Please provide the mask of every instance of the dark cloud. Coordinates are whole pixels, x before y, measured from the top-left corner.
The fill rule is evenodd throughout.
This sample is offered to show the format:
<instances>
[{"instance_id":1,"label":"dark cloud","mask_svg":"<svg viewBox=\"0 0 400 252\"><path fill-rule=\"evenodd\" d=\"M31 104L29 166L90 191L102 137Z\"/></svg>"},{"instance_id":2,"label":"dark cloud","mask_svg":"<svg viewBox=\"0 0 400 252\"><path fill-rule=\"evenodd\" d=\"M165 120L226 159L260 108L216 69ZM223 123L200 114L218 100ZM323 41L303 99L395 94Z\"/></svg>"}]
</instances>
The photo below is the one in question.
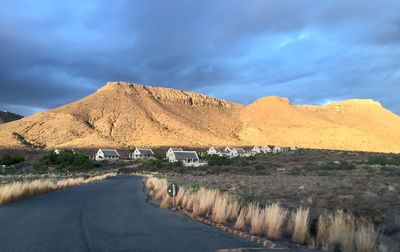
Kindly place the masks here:
<instances>
[{"instance_id":1,"label":"dark cloud","mask_svg":"<svg viewBox=\"0 0 400 252\"><path fill-rule=\"evenodd\" d=\"M358 97L378 99L391 110L400 113L400 106L396 96L400 81L399 67L400 63L400 3L396 1L371 2L355 1L316 2L312 1L234 1L230 0L212 1L138 1L118 0L111 3L107 1L11 1L2 4L0 11L0 108L26 114L54 107L78 99L91 93L108 81L119 80L152 84L202 92L219 97L248 104L261 96L272 95L288 96L294 103L305 103L320 104L325 102Z\"/></svg>"}]
</instances>

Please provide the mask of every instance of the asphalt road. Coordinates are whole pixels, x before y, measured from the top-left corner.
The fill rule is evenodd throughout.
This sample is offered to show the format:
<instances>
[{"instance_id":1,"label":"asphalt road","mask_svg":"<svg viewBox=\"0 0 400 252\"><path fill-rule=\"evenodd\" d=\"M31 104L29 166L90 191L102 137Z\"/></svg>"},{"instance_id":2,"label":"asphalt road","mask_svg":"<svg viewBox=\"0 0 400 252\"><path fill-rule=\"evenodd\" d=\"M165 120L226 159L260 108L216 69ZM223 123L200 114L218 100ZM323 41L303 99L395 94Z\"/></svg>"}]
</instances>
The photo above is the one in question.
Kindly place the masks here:
<instances>
[{"instance_id":1,"label":"asphalt road","mask_svg":"<svg viewBox=\"0 0 400 252\"><path fill-rule=\"evenodd\" d=\"M118 177L112 179L37 196L0 207L0 251L213 251L219 249L255 247L255 244L195 221L179 213L173 213L168 210L158 208L146 202L146 196L142 188L141 177Z\"/></svg>"}]
</instances>

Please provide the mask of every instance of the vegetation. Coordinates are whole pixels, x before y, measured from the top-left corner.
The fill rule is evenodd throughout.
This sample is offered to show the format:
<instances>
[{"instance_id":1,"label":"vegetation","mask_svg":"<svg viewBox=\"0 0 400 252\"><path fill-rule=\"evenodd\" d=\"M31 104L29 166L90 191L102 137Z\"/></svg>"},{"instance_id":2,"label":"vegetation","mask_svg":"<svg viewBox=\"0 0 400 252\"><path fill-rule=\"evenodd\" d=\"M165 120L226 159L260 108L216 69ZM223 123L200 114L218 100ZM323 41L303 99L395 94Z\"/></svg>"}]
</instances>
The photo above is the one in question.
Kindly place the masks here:
<instances>
[{"instance_id":1,"label":"vegetation","mask_svg":"<svg viewBox=\"0 0 400 252\"><path fill-rule=\"evenodd\" d=\"M20 156L5 155L1 157L0 158L0 165L10 166L16 164L20 163L25 161L24 157Z\"/></svg>"},{"instance_id":2,"label":"vegetation","mask_svg":"<svg viewBox=\"0 0 400 252\"><path fill-rule=\"evenodd\" d=\"M340 211L334 214L323 214L319 218L315 237L311 237L309 229L310 223L310 209L300 207L290 212L278 204L272 204L264 207L257 202L246 204L242 199L214 189L208 189L201 187L196 190L188 190L182 186L176 198L176 205L180 208L192 213L192 218L203 217L208 218L216 223L221 223L249 233L260 236L264 236L270 239L279 239L283 232L285 223L289 223L287 229L293 241L298 243L315 245L323 249L328 249L331 251L361 251L370 252L374 251L377 238L377 232L373 224L359 221L351 214ZM156 199L161 201L161 207L170 207L172 203L171 198L167 195L166 190L168 183L167 179L161 179L150 177L145 180L145 185L150 195Z\"/></svg>"},{"instance_id":3,"label":"vegetation","mask_svg":"<svg viewBox=\"0 0 400 252\"><path fill-rule=\"evenodd\" d=\"M377 156L373 157L370 157L367 162L368 164L375 165L379 165L384 166L389 165L400 166L400 156L389 157L383 156Z\"/></svg>"},{"instance_id":4,"label":"vegetation","mask_svg":"<svg viewBox=\"0 0 400 252\"><path fill-rule=\"evenodd\" d=\"M213 166L230 165L232 160L229 158L221 156L215 155L205 155L204 158L208 163L208 165Z\"/></svg>"},{"instance_id":5,"label":"vegetation","mask_svg":"<svg viewBox=\"0 0 400 252\"><path fill-rule=\"evenodd\" d=\"M50 166L54 166L59 169L78 170L92 169L94 166L87 156L81 154L77 154L70 150L61 150L58 154L52 151L47 153L47 155L43 157L43 161L45 165Z\"/></svg>"},{"instance_id":6,"label":"vegetation","mask_svg":"<svg viewBox=\"0 0 400 252\"><path fill-rule=\"evenodd\" d=\"M32 197L32 196L45 193L78 185L86 183L94 182L102 180L107 179L116 175L115 173L110 173L99 176L97 176L86 179L82 178L73 178L56 181L48 180L36 180L28 182L16 182L0 186L0 205L2 205L21 199Z\"/></svg>"}]
</instances>

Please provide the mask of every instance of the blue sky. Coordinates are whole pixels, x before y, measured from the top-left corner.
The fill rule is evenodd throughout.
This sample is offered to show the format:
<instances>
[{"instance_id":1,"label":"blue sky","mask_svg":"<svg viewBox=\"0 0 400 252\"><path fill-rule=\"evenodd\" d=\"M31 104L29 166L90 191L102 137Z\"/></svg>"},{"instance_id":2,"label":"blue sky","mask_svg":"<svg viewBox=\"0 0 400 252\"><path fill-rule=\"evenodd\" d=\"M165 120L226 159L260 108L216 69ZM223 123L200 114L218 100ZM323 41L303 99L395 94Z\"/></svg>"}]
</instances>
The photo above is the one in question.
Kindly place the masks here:
<instances>
[{"instance_id":1,"label":"blue sky","mask_svg":"<svg viewBox=\"0 0 400 252\"><path fill-rule=\"evenodd\" d=\"M293 104L320 104L352 98L371 98L379 101L388 109L400 115L400 1L278 1L259 0L169 1L129 1L125 0L105 1L49 1L0 1L0 108L25 115L62 105L81 98L93 92L108 81L124 81L176 88L198 92L233 101L248 104L264 96L275 95L288 97Z\"/></svg>"}]
</instances>

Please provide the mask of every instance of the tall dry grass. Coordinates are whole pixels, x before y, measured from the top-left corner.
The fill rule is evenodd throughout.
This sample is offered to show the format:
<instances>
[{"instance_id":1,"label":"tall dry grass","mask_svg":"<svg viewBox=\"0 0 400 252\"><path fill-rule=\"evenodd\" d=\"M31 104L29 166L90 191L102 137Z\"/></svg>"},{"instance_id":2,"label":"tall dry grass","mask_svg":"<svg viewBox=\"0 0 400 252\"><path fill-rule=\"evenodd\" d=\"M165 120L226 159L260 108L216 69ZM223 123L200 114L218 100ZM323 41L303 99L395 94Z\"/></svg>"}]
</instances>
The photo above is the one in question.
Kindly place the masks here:
<instances>
[{"instance_id":1,"label":"tall dry grass","mask_svg":"<svg viewBox=\"0 0 400 252\"><path fill-rule=\"evenodd\" d=\"M237 229L242 229L246 226L246 222L247 208L243 208L241 209L234 226Z\"/></svg>"},{"instance_id":2,"label":"tall dry grass","mask_svg":"<svg viewBox=\"0 0 400 252\"><path fill-rule=\"evenodd\" d=\"M31 197L36 195L43 194L49 192L71 187L77 185L94 182L112 177L116 175L115 173L110 173L104 175L92 177L87 179L81 178L73 178L65 179L57 181L49 180L35 180L28 182L16 182L0 186L0 206L14 201Z\"/></svg>"},{"instance_id":3,"label":"tall dry grass","mask_svg":"<svg viewBox=\"0 0 400 252\"><path fill-rule=\"evenodd\" d=\"M292 237L292 241L302 244L304 244L309 234L308 230L309 222L309 208L305 208L301 207L297 209L292 213L293 230Z\"/></svg>"},{"instance_id":4,"label":"tall dry grass","mask_svg":"<svg viewBox=\"0 0 400 252\"><path fill-rule=\"evenodd\" d=\"M333 250L337 247L343 251L354 251L371 252L375 246L377 236L377 232L372 224L356 223L353 216L339 211L334 214L323 214L319 218L315 240L310 238L309 230L310 212L309 208L298 208L289 215L288 210L276 203L262 208L257 202L242 206L241 201L227 193L223 193L213 189L200 188L197 192L190 192L181 186L176 199L176 205L181 208L191 213L193 218L200 217L207 217L217 223L231 224L234 228L247 231L252 234L257 235L264 235L272 239L279 239L281 236L286 222L287 222L293 241L302 244L309 242L309 244L314 244L325 250ZM146 180L145 185L150 194L161 201L161 207L169 207L172 203L171 199L166 193L168 182L166 179L161 179L150 177Z\"/></svg>"},{"instance_id":5,"label":"tall dry grass","mask_svg":"<svg viewBox=\"0 0 400 252\"><path fill-rule=\"evenodd\" d=\"M248 209L246 217L246 222L249 223L250 227L250 233L256 235L260 235L263 233L265 210L259 206L259 203L251 203L248 207Z\"/></svg>"},{"instance_id":6,"label":"tall dry grass","mask_svg":"<svg viewBox=\"0 0 400 252\"><path fill-rule=\"evenodd\" d=\"M334 214L325 214L320 217L318 224L318 230L316 240L317 245L326 250L338 250L346 252L355 251L366 252L370 252L374 251L378 234L373 224L359 221L356 221L354 215L339 210Z\"/></svg>"},{"instance_id":7,"label":"tall dry grass","mask_svg":"<svg viewBox=\"0 0 400 252\"><path fill-rule=\"evenodd\" d=\"M284 223L287 215L287 210L280 206L279 203L275 203L266 207L265 212L265 216L264 223L265 233L269 238L274 239L278 239L281 237L283 226Z\"/></svg>"}]
</instances>

